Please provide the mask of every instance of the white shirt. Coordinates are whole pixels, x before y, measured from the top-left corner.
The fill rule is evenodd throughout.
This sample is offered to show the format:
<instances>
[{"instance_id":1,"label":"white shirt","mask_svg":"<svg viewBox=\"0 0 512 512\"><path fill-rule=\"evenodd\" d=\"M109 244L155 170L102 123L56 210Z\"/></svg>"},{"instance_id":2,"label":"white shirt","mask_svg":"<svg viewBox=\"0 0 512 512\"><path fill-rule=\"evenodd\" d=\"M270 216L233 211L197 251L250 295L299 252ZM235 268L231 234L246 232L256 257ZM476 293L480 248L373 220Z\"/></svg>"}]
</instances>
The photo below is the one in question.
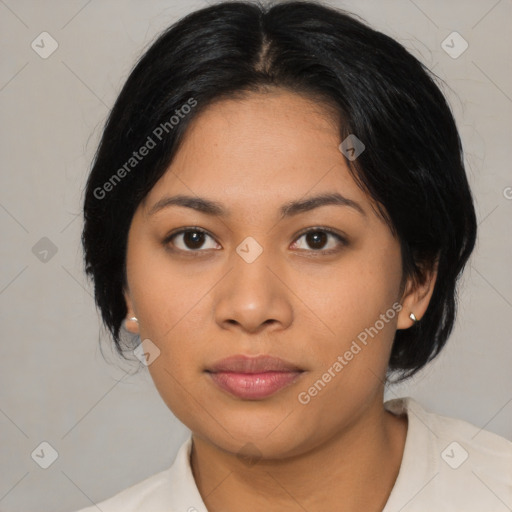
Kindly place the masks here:
<instances>
[{"instance_id":1,"label":"white shirt","mask_svg":"<svg viewBox=\"0 0 512 512\"><path fill-rule=\"evenodd\" d=\"M387 502L382 512L510 512L512 508L512 442L493 433L481 429L465 421L432 413L426 410L412 398L406 397L385 402L384 407L394 414L406 413L408 417L408 428L402 461L397 479ZM189 458L192 442L191 435L181 446L171 467L148 478L93 506L83 509L79 512L119 512L208 512L194 480Z\"/></svg>"}]
</instances>

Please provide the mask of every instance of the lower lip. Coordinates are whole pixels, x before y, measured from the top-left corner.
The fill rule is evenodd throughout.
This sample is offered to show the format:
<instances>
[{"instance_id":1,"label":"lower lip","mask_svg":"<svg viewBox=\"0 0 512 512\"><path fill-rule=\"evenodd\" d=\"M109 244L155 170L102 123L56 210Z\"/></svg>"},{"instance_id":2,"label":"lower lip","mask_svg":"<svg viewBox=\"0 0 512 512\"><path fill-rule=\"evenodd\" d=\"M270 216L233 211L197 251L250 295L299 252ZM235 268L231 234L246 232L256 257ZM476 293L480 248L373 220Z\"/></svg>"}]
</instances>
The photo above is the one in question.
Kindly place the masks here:
<instances>
[{"instance_id":1,"label":"lower lip","mask_svg":"<svg viewBox=\"0 0 512 512\"><path fill-rule=\"evenodd\" d=\"M303 372L269 372L249 374L245 373L221 372L212 373L208 372L212 379L220 388L242 399L262 399L270 396L294 382Z\"/></svg>"}]
</instances>

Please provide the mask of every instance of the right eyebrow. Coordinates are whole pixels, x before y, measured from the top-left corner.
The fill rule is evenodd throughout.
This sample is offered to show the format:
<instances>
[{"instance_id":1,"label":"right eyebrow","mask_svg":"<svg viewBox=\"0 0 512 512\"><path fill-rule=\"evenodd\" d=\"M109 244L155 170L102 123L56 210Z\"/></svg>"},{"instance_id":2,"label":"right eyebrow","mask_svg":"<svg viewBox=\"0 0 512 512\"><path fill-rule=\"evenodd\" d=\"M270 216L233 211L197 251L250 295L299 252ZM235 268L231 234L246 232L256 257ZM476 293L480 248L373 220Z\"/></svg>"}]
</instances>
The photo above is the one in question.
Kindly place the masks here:
<instances>
[{"instance_id":1,"label":"right eyebrow","mask_svg":"<svg viewBox=\"0 0 512 512\"><path fill-rule=\"evenodd\" d=\"M366 213L359 203L338 193L327 193L316 196L307 198L302 200L292 201L282 206L280 210L282 218L293 216L323 206L331 205L342 206L347 206L355 210L366 217Z\"/></svg>"}]
</instances>

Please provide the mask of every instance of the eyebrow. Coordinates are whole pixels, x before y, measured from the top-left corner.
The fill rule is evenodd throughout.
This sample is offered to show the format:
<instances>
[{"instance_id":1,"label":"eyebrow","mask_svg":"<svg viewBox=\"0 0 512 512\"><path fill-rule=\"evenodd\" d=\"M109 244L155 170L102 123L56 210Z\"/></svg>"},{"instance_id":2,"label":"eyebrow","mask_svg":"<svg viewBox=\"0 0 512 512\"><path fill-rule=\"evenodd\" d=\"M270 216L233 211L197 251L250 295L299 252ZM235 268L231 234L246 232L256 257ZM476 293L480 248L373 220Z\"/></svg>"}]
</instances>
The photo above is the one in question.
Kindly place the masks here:
<instances>
[{"instance_id":1,"label":"eyebrow","mask_svg":"<svg viewBox=\"0 0 512 512\"><path fill-rule=\"evenodd\" d=\"M366 217L366 213L359 203L338 193L327 193L307 198L288 202L280 206L280 212L281 218L289 217L315 209L323 206L332 205L349 207ZM173 206L179 206L189 208L211 216L227 217L231 214L221 203L204 198L184 195L178 195L170 197L164 197L154 204L147 215L152 215L166 208Z\"/></svg>"}]
</instances>

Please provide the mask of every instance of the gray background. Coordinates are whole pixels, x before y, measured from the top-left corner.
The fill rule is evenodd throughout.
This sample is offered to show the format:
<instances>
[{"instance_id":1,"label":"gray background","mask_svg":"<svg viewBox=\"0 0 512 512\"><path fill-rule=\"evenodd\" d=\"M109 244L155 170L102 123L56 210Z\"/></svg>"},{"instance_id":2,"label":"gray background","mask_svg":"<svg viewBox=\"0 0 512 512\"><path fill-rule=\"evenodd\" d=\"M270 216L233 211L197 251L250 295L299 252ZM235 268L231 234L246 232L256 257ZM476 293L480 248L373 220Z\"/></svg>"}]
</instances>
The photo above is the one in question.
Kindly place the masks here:
<instances>
[{"instance_id":1,"label":"gray background","mask_svg":"<svg viewBox=\"0 0 512 512\"><path fill-rule=\"evenodd\" d=\"M0 511L70 511L92 504L170 465L177 449L188 433L161 401L146 370L134 375L134 367L119 361L102 332L104 357L98 343L100 323L82 268L80 241L82 191L103 123L136 58L160 30L206 2L113 0L71 1L0 0L1 67L0 72L1 144L2 165L0 207L2 265L0 277L1 328L3 336L0 361ZM512 115L511 36L512 4L510 0L437 1L415 0L359 1L330 2L358 14L375 27L399 40L448 84L443 89L453 106L465 147L468 175L475 194L480 231L478 245L463 280L461 306L456 328L443 355L410 383L387 390L386 398L410 395L435 412L461 418L512 440L512 353L509 327L512 310L511 231L512 189L510 124ZM59 458L47 469L42 469L30 456L43 440L51 444ZM43 60L30 45L46 30L60 45L52 55ZM455 30L470 44L467 50L455 60L440 45ZM57 254L40 252L54 244Z\"/></svg>"}]
</instances>

